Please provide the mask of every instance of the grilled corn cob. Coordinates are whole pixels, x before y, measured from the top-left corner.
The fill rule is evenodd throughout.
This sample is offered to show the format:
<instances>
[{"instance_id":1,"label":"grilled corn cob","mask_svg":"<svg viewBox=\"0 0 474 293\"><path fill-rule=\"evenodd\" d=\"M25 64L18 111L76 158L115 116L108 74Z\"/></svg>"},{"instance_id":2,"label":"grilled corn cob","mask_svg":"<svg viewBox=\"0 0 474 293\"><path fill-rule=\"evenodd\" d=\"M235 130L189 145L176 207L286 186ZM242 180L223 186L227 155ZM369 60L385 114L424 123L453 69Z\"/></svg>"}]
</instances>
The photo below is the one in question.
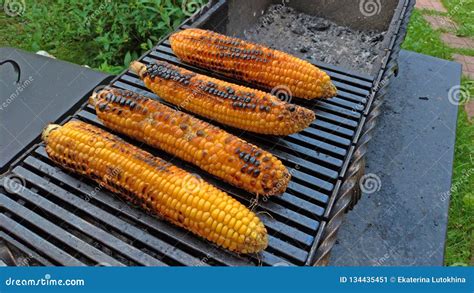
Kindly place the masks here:
<instances>
[{"instance_id":1,"label":"grilled corn cob","mask_svg":"<svg viewBox=\"0 0 474 293\"><path fill-rule=\"evenodd\" d=\"M170 38L171 48L179 58L186 62L221 73L228 76L255 84L269 90L279 86L287 86L292 94L298 97L307 99L332 97L336 95L337 91L330 78L326 73L310 63L286 53L248 42L209 31L198 29L187 29L173 34Z\"/></svg>"},{"instance_id":2,"label":"grilled corn cob","mask_svg":"<svg viewBox=\"0 0 474 293\"><path fill-rule=\"evenodd\" d=\"M156 101L129 91L114 89L105 89L91 96L90 103L95 106L98 118L109 128L177 156L182 159L198 166L209 173L221 178L235 186L256 194L271 195L280 194L284 192L291 176L280 160L269 153L234 136L216 127L182 112L174 110Z\"/></svg>"},{"instance_id":3,"label":"grilled corn cob","mask_svg":"<svg viewBox=\"0 0 474 293\"><path fill-rule=\"evenodd\" d=\"M267 245L267 236L266 229L257 216L236 200L206 182L197 179L190 174L142 150L137 148L106 132L83 122L71 121L62 126L52 124L47 126L43 132L42 137L46 144L46 151L52 160L68 169L80 174L88 176L104 187L119 194L129 200L140 204L147 210L156 213L171 222L232 251L243 253L253 253L265 249Z\"/></svg>"},{"instance_id":4,"label":"grilled corn cob","mask_svg":"<svg viewBox=\"0 0 474 293\"><path fill-rule=\"evenodd\" d=\"M229 83L195 73L159 60L154 64L145 65L138 62L133 62L131 67L143 80L146 86L165 100L189 111L227 125L261 134L282 135L288 135L302 130L307 127L315 118L314 112L305 108L283 102L273 95L260 91Z\"/></svg>"}]
</instances>

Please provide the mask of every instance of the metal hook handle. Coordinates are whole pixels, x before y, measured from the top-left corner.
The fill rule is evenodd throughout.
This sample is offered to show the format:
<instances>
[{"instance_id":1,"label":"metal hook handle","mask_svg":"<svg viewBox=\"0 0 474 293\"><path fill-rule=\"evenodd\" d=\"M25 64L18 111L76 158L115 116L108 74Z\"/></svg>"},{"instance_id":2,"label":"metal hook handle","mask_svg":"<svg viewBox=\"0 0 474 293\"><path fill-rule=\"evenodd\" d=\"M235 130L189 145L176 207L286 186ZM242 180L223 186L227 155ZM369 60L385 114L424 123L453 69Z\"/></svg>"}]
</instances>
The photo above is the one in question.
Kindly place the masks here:
<instances>
[{"instance_id":1,"label":"metal hook handle","mask_svg":"<svg viewBox=\"0 0 474 293\"><path fill-rule=\"evenodd\" d=\"M16 83L17 85L20 81L21 75L21 70L19 64L15 61L10 59L8 60L7 60L0 62L0 66L4 64L9 63L14 67L14 70L17 74L17 78Z\"/></svg>"}]
</instances>

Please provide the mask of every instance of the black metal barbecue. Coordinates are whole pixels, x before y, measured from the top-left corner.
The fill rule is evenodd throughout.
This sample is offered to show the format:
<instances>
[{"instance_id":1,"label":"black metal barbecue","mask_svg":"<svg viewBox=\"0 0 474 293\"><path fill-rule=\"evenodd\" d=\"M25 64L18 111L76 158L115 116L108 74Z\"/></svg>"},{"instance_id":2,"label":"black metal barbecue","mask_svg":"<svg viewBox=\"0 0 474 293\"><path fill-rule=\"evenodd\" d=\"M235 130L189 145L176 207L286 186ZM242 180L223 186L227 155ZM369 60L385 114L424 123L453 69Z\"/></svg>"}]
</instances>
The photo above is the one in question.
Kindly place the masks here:
<instances>
[{"instance_id":1,"label":"black metal barbecue","mask_svg":"<svg viewBox=\"0 0 474 293\"><path fill-rule=\"evenodd\" d=\"M376 75L364 74L336 66L317 62L315 64L329 73L339 91L338 96L329 100L312 102L294 101L314 110L318 118L311 126L300 133L281 138L255 135L219 125L227 130L271 152L281 160L293 175L287 191L281 197L261 198L255 210L269 231L269 247L259 255L237 255L221 249L173 225L145 213L139 208L132 206L110 192L98 189L96 184L84 178L71 174L52 163L38 137L35 144L10 166L10 170L2 176L0 190L0 238L34 265L170 265L202 266L215 265L233 266L242 265L325 265L344 214L359 198L358 181L363 172L365 148L373 129L387 82L396 70L396 62L414 0L399 1L389 28L389 48L381 59L380 67ZM165 153L125 139L199 176L222 189L248 206L252 204L253 197L245 192L226 184L196 168ZM238 82L183 63L174 55L166 37L152 50L146 53L140 60L145 63L163 60L202 73L233 82ZM223 15L221 10L230 4L226 1L218 1L203 8L201 12L185 22L179 29L190 27L205 27ZM148 90L134 73L126 71L109 83L113 87L130 90L162 101ZM82 107L59 122L77 119L102 127L92 107L87 105L87 94Z\"/></svg>"}]
</instances>

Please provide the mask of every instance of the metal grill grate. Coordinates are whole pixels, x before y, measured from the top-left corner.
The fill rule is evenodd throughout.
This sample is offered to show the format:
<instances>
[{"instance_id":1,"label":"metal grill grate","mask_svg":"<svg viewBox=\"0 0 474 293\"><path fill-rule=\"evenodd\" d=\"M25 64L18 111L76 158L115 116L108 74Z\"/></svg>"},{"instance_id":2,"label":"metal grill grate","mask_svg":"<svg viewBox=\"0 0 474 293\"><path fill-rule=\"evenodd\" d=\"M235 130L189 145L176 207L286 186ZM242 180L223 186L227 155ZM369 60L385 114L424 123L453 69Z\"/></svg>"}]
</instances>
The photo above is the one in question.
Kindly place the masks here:
<instances>
[{"instance_id":1,"label":"metal grill grate","mask_svg":"<svg viewBox=\"0 0 474 293\"><path fill-rule=\"evenodd\" d=\"M286 192L281 197L261 198L255 210L269 231L269 247L258 255L238 255L224 250L177 227L144 212L139 208L130 205L114 194L99 188L97 184L85 178L71 174L55 165L47 156L43 144L36 145L11 167L11 171L0 179L0 237L39 263L45 265L187 265L195 266L222 265L297 265L312 264L326 226L332 218L331 212L339 193L363 129L379 78L361 74L328 64L314 63L329 73L339 91L338 97L323 101L291 101L316 111L317 119L312 125L300 133L281 138L255 135L220 125L224 129L269 151L279 158L292 173L292 179ZM200 176L249 206L253 197L244 191L237 189L170 155L126 138L124 139L187 170ZM172 52L168 40L164 40L140 60L145 63L162 60L202 73L235 83L239 82L181 63ZM158 100L169 105L147 90L135 74L127 71L113 81L110 86L130 90ZM93 108L86 104L75 114L65 120L78 119L102 127ZM24 181L23 188L14 183L19 180Z\"/></svg>"}]
</instances>

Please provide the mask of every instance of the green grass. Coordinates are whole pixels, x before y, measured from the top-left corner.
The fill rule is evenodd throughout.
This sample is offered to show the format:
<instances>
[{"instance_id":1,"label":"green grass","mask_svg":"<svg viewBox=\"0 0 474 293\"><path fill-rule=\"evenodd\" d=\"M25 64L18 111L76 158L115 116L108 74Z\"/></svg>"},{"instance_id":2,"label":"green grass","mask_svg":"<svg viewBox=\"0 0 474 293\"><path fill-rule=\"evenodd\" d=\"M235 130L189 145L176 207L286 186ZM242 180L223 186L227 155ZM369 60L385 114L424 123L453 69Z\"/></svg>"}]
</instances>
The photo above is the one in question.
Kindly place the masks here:
<instances>
[{"instance_id":1,"label":"green grass","mask_svg":"<svg viewBox=\"0 0 474 293\"><path fill-rule=\"evenodd\" d=\"M181 9L184 0L134 0L125 2L108 0L95 0L91 1L73 0L26 0L23 14L14 17L8 16L0 9L0 46L11 46L30 51L45 50L60 59L80 64L86 64L92 67L112 73L119 73L133 59L137 57L157 43L160 38L174 29L184 20L186 16ZM201 6L203 1L199 0L190 1ZM4 1L0 0L0 7L4 8Z\"/></svg>"},{"instance_id":2,"label":"green grass","mask_svg":"<svg viewBox=\"0 0 474 293\"><path fill-rule=\"evenodd\" d=\"M449 218L445 256L445 265L469 265L473 256L474 244L474 124L468 121L467 114L461 105L459 110L456 139ZM453 53L474 56L474 49L453 49L444 44L440 38L441 31L432 29L422 16L434 12L414 10L410 23L407 36L403 45L404 49L410 50L444 59L451 59ZM462 31L464 35L472 36L472 29L473 21L467 16L472 14L472 5L474 0L444 0L443 2L448 9L448 13L433 13L452 17L458 24L462 23L458 32ZM463 89L469 92L470 97L474 97L474 84L468 78L462 78ZM456 12L452 10L456 7Z\"/></svg>"},{"instance_id":3,"label":"green grass","mask_svg":"<svg viewBox=\"0 0 474 293\"><path fill-rule=\"evenodd\" d=\"M414 10L411 18L409 26L407 35L405 41L402 46L405 49L432 56L445 59L451 59L452 50L441 41L440 37L440 33L432 29L428 23L424 19L420 11Z\"/></svg>"},{"instance_id":4,"label":"green grass","mask_svg":"<svg viewBox=\"0 0 474 293\"><path fill-rule=\"evenodd\" d=\"M449 218L445 256L445 261L446 265L459 265L463 264L468 265L472 257L474 225L474 124L469 122L467 116L466 111L459 111L455 152L455 160L453 174L453 185L451 197Z\"/></svg>"}]
</instances>

